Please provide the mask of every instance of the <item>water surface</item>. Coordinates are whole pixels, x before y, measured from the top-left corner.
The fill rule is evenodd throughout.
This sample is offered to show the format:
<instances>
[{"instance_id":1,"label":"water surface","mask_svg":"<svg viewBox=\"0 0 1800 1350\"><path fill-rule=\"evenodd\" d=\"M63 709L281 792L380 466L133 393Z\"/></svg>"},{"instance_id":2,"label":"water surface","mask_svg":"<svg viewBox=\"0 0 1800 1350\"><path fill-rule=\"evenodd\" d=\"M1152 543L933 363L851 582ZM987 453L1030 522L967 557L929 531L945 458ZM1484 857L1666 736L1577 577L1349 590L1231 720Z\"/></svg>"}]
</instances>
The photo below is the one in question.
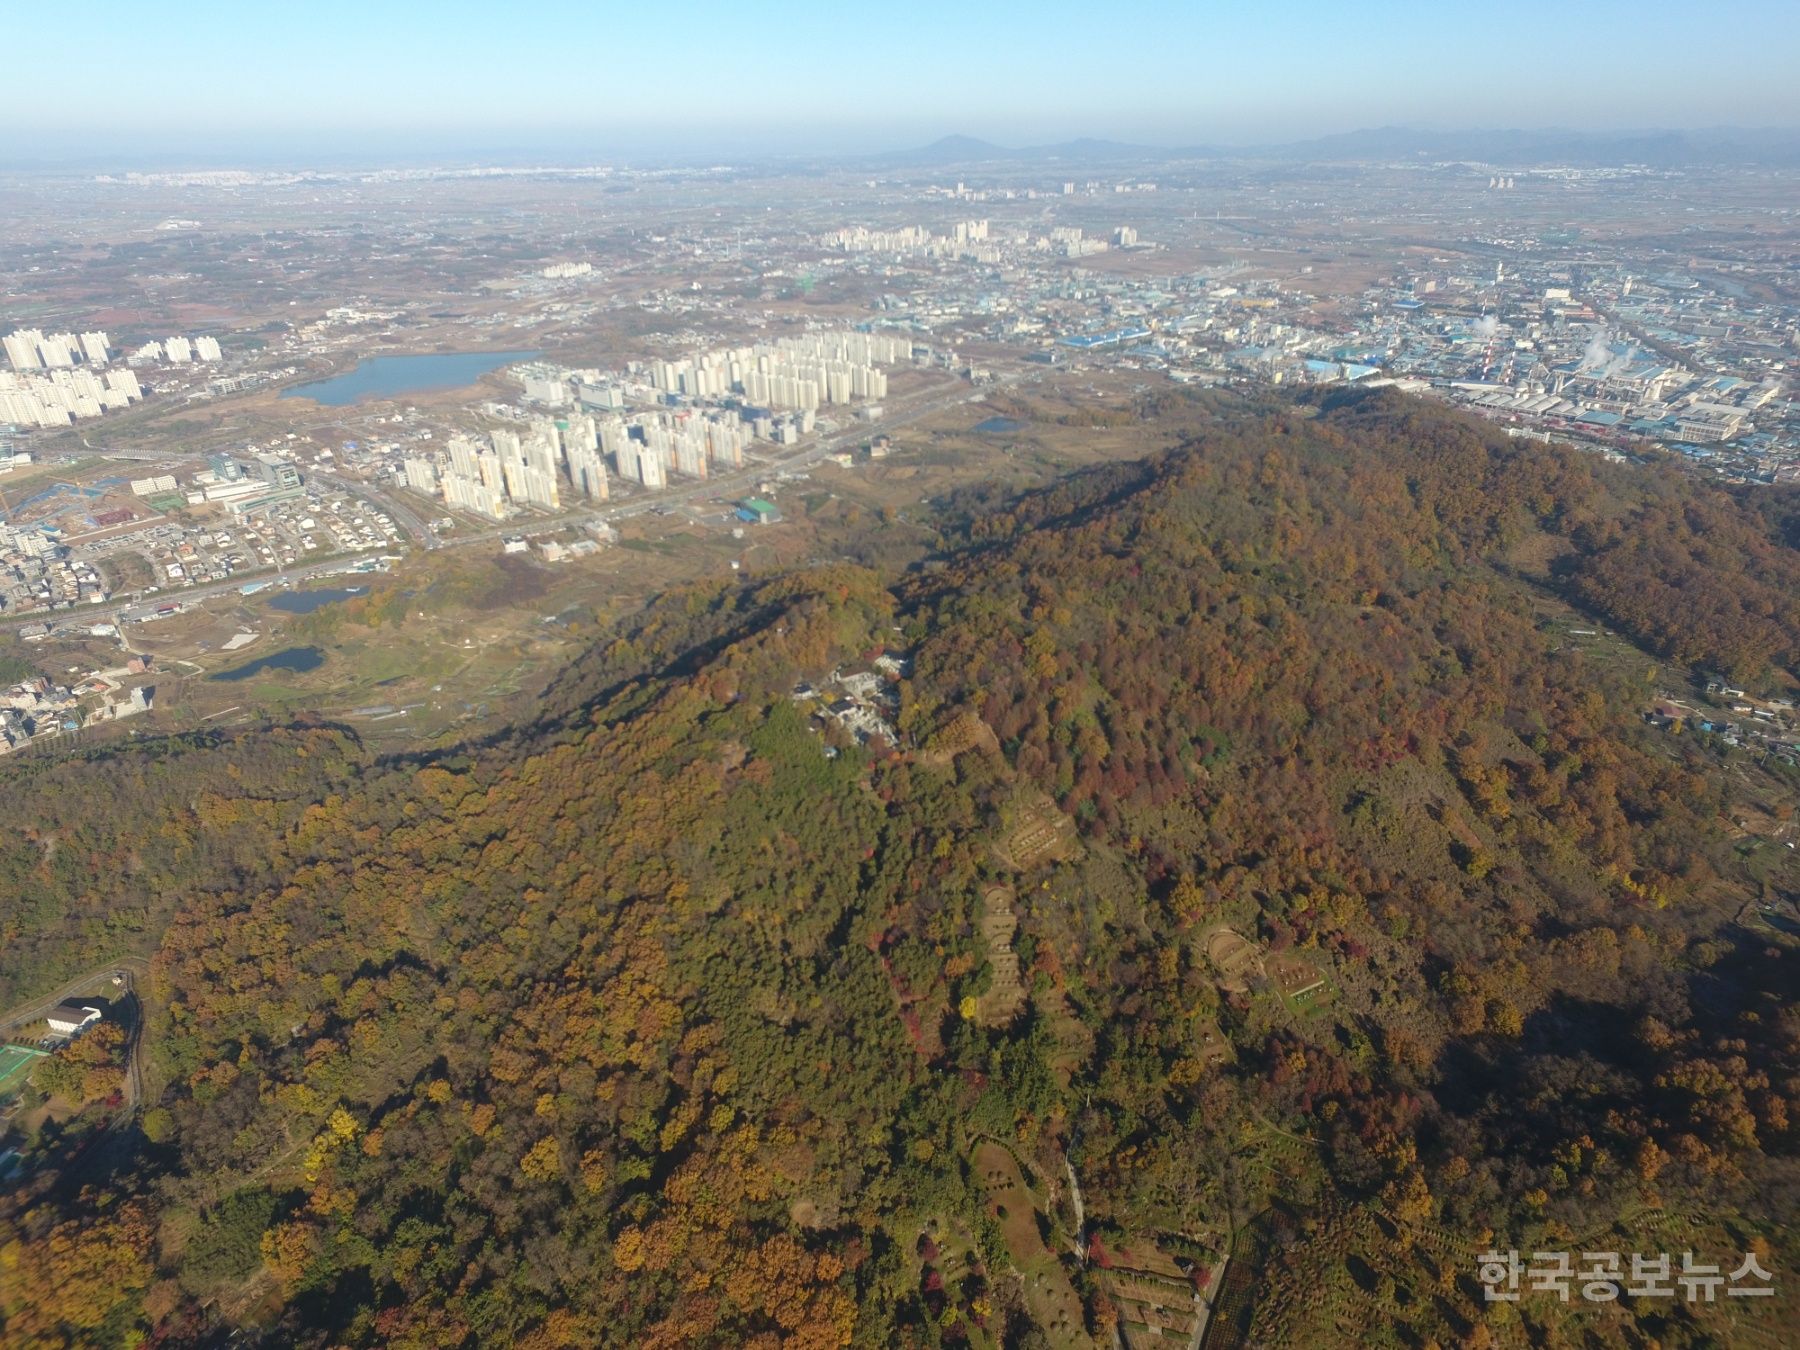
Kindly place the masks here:
<instances>
[{"instance_id":1,"label":"water surface","mask_svg":"<svg viewBox=\"0 0 1800 1350\"><path fill-rule=\"evenodd\" d=\"M243 665L213 674L209 678L214 681L229 682L241 681L270 670L301 673L313 670L323 664L324 655L317 647L288 648Z\"/></svg>"},{"instance_id":2,"label":"water surface","mask_svg":"<svg viewBox=\"0 0 1800 1350\"><path fill-rule=\"evenodd\" d=\"M465 387L491 371L538 355L532 351L501 351L495 352L441 353L401 356L380 356L363 359L355 368L338 376L285 389L281 398L304 398L328 406L343 406L369 398L394 398L422 392Z\"/></svg>"},{"instance_id":3,"label":"water surface","mask_svg":"<svg viewBox=\"0 0 1800 1350\"><path fill-rule=\"evenodd\" d=\"M368 588L364 587L348 588L323 588L285 592L272 597L269 601L270 607L291 614L309 614L325 605L366 594Z\"/></svg>"}]
</instances>

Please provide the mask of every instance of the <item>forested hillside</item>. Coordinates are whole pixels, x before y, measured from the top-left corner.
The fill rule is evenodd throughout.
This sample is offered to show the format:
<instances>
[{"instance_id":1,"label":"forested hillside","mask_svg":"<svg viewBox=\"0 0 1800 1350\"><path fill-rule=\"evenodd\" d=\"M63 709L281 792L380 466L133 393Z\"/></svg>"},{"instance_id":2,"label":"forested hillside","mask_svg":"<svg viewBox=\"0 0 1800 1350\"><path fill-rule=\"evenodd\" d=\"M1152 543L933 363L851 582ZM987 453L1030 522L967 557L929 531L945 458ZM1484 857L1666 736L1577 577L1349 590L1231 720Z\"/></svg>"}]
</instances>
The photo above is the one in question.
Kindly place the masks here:
<instances>
[{"instance_id":1,"label":"forested hillside","mask_svg":"<svg viewBox=\"0 0 1800 1350\"><path fill-rule=\"evenodd\" d=\"M1794 1268L1800 1057L1793 940L1754 918L1758 901L1791 899L1785 870L1752 872L1731 817L1746 792L1792 791L1738 752L1643 726L1647 665L1595 660L1543 614L1570 604L1664 658L1779 687L1797 656L1800 561L1767 513L1668 469L1604 466L1387 395L1306 407L1218 406L1213 429L1179 449L1014 500L950 503L943 565L899 578L845 566L669 595L558 681L539 720L448 757L373 763L338 732L290 728L17 777L16 798L48 813L31 851L3 857L5 894L25 896L0 976L22 990L36 961L79 966L53 943L142 939L152 971L146 1140L110 1174L34 1172L0 1212L0 1338L17 1346L190 1344L231 1323L305 1346L1102 1345L1224 1290L1208 1344L1458 1343L1671 1345L1779 1336L1788 1300L1485 1303L1473 1279L1480 1250L1760 1251L1779 1282ZM810 722L793 686L885 650L908 653L894 747ZM97 818L114 784L137 808Z\"/></svg>"}]
</instances>

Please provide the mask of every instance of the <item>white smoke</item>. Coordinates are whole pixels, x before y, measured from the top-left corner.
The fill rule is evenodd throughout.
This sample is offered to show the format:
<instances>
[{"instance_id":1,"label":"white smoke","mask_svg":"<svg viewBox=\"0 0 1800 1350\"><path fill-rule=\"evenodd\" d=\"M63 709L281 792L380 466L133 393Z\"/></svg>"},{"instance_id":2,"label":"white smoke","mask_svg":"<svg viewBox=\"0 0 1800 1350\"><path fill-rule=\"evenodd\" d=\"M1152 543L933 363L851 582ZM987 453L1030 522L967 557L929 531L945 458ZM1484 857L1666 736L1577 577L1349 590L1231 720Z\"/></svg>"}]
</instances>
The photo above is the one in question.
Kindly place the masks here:
<instances>
[{"instance_id":1,"label":"white smoke","mask_svg":"<svg viewBox=\"0 0 1800 1350\"><path fill-rule=\"evenodd\" d=\"M1497 318L1491 315L1482 315L1475 321L1472 331L1477 338L1484 340L1491 339L1497 333L1499 324Z\"/></svg>"},{"instance_id":2,"label":"white smoke","mask_svg":"<svg viewBox=\"0 0 1800 1350\"><path fill-rule=\"evenodd\" d=\"M1601 327L1589 340L1584 349L1579 368L1600 378L1606 378L1624 372L1637 358L1637 345L1629 343L1621 350L1615 350L1610 341L1610 330Z\"/></svg>"},{"instance_id":3,"label":"white smoke","mask_svg":"<svg viewBox=\"0 0 1800 1350\"><path fill-rule=\"evenodd\" d=\"M1598 373L1604 373L1614 361L1614 354L1608 342L1609 332L1605 327L1596 330L1585 346L1578 369Z\"/></svg>"}]
</instances>

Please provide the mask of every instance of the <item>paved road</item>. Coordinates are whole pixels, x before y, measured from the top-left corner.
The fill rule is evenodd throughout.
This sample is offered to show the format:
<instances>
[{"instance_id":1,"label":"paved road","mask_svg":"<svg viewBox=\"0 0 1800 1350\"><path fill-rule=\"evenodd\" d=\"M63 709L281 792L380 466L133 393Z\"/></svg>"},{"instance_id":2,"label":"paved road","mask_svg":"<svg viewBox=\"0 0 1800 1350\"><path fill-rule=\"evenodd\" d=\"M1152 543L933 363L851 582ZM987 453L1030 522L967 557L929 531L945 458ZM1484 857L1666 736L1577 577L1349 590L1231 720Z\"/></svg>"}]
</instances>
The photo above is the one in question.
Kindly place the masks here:
<instances>
[{"instance_id":1,"label":"paved road","mask_svg":"<svg viewBox=\"0 0 1800 1350\"><path fill-rule=\"evenodd\" d=\"M240 591L243 586L252 582L285 580L294 583L334 575L355 577L344 570L347 562L354 559L376 557L396 551L392 546L377 546L370 549L339 555L332 561L308 566L258 569L254 571L241 571L227 580L186 587L166 588L154 596L146 597L139 593L124 597L128 603L115 611L117 621L142 620L154 614L160 605L173 602L186 606L196 600L228 592Z\"/></svg>"},{"instance_id":2,"label":"paved road","mask_svg":"<svg viewBox=\"0 0 1800 1350\"><path fill-rule=\"evenodd\" d=\"M1205 1339L1206 1331L1216 1307L1216 1301L1222 1288L1230 1258L1228 1250L1221 1258L1218 1264L1211 1272L1211 1278L1204 1291L1196 1291L1194 1295L1195 1311L1195 1326L1189 1345L1189 1350L1199 1350Z\"/></svg>"},{"instance_id":3,"label":"paved road","mask_svg":"<svg viewBox=\"0 0 1800 1350\"><path fill-rule=\"evenodd\" d=\"M502 525L443 538L423 527L412 531L416 538L423 533L427 547L463 546L587 519L610 521L626 519L698 500L737 497L765 478L812 466L845 447L983 396L982 392L958 381L948 389L923 390L875 422L855 423L790 453L760 458L731 473L693 481L662 490L636 492L619 502L589 508L559 519L522 517ZM336 485L364 496L375 496L373 488L350 480L337 480ZM997 386L1040 377L1019 372L996 381ZM381 497L385 509L393 510L392 498ZM405 523L399 511L395 518Z\"/></svg>"},{"instance_id":4,"label":"paved road","mask_svg":"<svg viewBox=\"0 0 1800 1350\"><path fill-rule=\"evenodd\" d=\"M108 978L113 971L124 971L128 989L133 978L148 978L148 963L141 958L125 956L100 965L69 981L49 994L0 1014L0 1035L10 1034L19 1027L41 1019L61 1001L85 993L93 993L97 985L108 984L107 998L114 997Z\"/></svg>"},{"instance_id":5,"label":"paved road","mask_svg":"<svg viewBox=\"0 0 1800 1350\"><path fill-rule=\"evenodd\" d=\"M129 1127L135 1125L145 1100L142 1047L146 1008L140 996L125 1049L124 1072L120 1092L120 1104L62 1166L61 1180L68 1185L127 1158L135 1136ZM112 1000L137 993L137 982L148 978L148 964L143 958L124 956L104 964L68 982L53 993L0 1014L0 1037L41 1018L64 999L91 992L98 986ZM112 986L109 976L116 971L123 975L123 988Z\"/></svg>"},{"instance_id":6,"label":"paved road","mask_svg":"<svg viewBox=\"0 0 1800 1350\"><path fill-rule=\"evenodd\" d=\"M308 470L307 477L361 499L390 514L415 543L427 549L466 545L588 517L608 521L628 518L698 498L734 496L768 476L813 466L828 456L871 435L892 430L982 396L984 390L955 381L949 388L937 387L888 404L886 414L874 422L855 422L790 454L760 459L735 472L658 491L636 493L620 502L586 510L564 520L520 518L501 526L441 538L410 503L371 484L330 471ZM92 453L133 461L162 462L179 457L172 452L135 449L109 449L88 445ZM1040 373L1020 371L1001 376L989 389L1041 378ZM220 585L182 590L182 598L221 592L232 586Z\"/></svg>"},{"instance_id":7,"label":"paved road","mask_svg":"<svg viewBox=\"0 0 1800 1350\"><path fill-rule=\"evenodd\" d=\"M972 387L959 381L929 389L889 405L889 411L876 422L856 422L785 455L759 459L734 472L653 492L637 492L618 502L584 509L558 518L522 518L488 528L440 536L412 505L373 485L332 472L309 470L309 478L367 501L390 515L415 544L428 550L475 545L522 532L538 531L594 519L611 523L701 500L732 500L766 478L808 468L873 434L889 432L964 403L983 398L987 390L1040 381L1043 373L1021 370L1006 373L988 386ZM283 579L293 584L341 572L346 559L380 555L391 546L376 546L310 565L239 572L229 580L167 590L152 598L139 594L123 597L114 620L121 625L152 616L159 605L173 601L184 605L237 590L250 581ZM131 449L111 450L89 446L95 453L122 459L152 462L176 458L170 452Z\"/></svg>"}]
</instances>

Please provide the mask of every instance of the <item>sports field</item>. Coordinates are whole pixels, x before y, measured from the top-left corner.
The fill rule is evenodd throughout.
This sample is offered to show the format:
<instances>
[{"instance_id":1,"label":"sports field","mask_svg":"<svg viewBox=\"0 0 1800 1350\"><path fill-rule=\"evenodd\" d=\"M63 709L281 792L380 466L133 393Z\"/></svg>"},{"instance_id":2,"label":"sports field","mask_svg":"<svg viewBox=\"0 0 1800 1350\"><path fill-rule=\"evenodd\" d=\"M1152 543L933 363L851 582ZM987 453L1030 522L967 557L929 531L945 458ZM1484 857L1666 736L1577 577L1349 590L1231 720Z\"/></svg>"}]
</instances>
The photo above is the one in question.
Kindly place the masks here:
<instances>
[{"instance_id":1,"label":"sports field","mask_svg":"<svg viewBox=\"0 0 1800 1350\"><path fill-rule=\"evenodd\" d=\"M19 1046L0 1046L0 1098L4 1098L22 1087L36 1061L43 1056L44 1052Z\"/></svg>"}]
</instances>

